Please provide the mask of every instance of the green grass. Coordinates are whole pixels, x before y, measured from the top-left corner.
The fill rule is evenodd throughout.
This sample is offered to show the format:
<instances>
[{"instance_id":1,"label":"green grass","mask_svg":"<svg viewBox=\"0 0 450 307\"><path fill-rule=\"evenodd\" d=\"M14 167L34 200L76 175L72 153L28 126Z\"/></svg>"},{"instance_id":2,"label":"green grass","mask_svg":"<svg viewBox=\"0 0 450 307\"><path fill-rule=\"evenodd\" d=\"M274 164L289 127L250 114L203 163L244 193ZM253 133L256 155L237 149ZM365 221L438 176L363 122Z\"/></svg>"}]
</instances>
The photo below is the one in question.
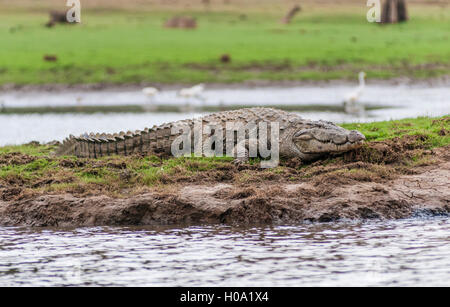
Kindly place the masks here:
<instances>
[{"instance_id":1,"label":"green grass","mask_svg":"<svg viewBox=\"0 0 450 307\"><path fill-rule=\"evenodd\" d=\"M279 16L271 13L249 13L246 19L240 19L240 13L198 12L185 13L197 17L199 28L195 30L182 30L166 29L162 27L164 20L175 13L157 12L134 13L120 12L83 12L83 25L60 25L50 29L43 26L49 17L43 13L9 12L0 14L0 83L33 84L58 83L125 83L148 82L176 83L215 82L238 82L257 79L272 80L319 80L345 78L355 78L355 72L366 70L369 78L388 78L402 76L417 78L433 77L448 74L450 67L450 15L449 11L431 15L414 15L408 23L385 26L370 24L365 20L365 14L324 12L306 13L296 18L291 25L280 25ZM219 56L226 53L231 55L232 63L220 64ZM42 57L47 54L57 55L58 62L45 62Z\"/></svg>"},{"instance_id":2,"label":"green grass","mask_svg":"<svg viewBox=\"0 0 450 307\"><path fill-rule=\"evenodd\" d=\"M42 156L46 156L50 154L54 148L53 146L41 145L37 146L32 144L25 144L27 145L9 146L0 147L0 155L2 155L14 152L18 152L29 155L38 157Z\"/></svg>"},{"instance_id":3,"label":"green grass","mask_svg":"<svg viewBox=\"0 0 450 307\"><path fill-rule=\"evenodd\" d=\"M440 122L438 118L420 117L413 119L407 119L392 121L387 121L361 124L355 123L341 125L345 128L351 130L358 130L366 136L367 141L380 141L408 135L420 135L425 136L425 140L429 149L433 148L446 146L450 144L450 135L439 135L444 131L450 132L450 116L444 116Z\"/></svg>"}]
</instances>

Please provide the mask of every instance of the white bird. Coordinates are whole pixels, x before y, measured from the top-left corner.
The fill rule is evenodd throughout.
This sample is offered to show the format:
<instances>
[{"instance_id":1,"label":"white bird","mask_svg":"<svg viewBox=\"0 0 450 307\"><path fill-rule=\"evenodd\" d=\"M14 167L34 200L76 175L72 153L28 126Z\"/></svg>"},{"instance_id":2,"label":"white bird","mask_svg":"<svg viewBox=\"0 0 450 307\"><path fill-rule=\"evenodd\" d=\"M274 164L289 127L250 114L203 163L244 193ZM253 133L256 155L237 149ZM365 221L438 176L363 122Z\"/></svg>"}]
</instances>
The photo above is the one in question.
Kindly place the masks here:
<instances>
[{"instance_id":1,"label":"white bird","mask_svg":"<svg viewBox=\"0 0 450 307\"><path fill-rule=\"evenodd\" d=\"M186 98L195 98L199 99L204 100L204 97L202 95L204 91L205 87L206 86L202 83L189 88L186 88L182 89L178 92L178 96L180 96Z\"/></svg>"},{"instance_id":2,"label":"white bird","mask_svg":"<svg viewBox=\"0 0 450 307\"><path fill-rule=\"evenodd\" d=\"M180 111L185 112L193 112L194 110L193 106L190 102L189 99L191 98L195 98L204 103L205 99L202 95L206 86L202 83L189 88L184 88L180 90L177 94L177 96L183 97L187 100L185 106L180 107Z\"/></svg>"},{"instance_id":3,"label":"white bird","mask_svg":"<svg viewBox=\"0 0 450 307\"><path fill-rule=\"evenodd\" d=\"M347 94L344 99L344 108L346 113L355 114L360 114L364 113L365 109L363 105L357 103L365 88L365 81L366 73L364 72L360 72L358 76L359 78L359 86L352 92Z\"/></svg>"},{"instance_id":4,"label":"white bird","mask_svg":"<svg viewBox=\"0 0 450 307\"><path fill-rule=\"evenodd\" d=\"M151 87L147 87L142 89L142 93L148 97L150 101L153 101L154 97L159 93L159 90L157 88ZM149 105L144 106L144 110L147 111L152 112L156 110L157 108L157 106L152 103Z\"/></svg>"},{"instance_id":5,"label":"white bird","mask_svg":"<svg viewBox=\"0 0 450 307\"><path fill-rule=\"evenodd\" d=\"M160 91L156 88L152 87L147 87L143 89L142 90L143 94L144 94L149 97L151 98L158 94L159 92Z\"/></svg>"}]
</instances>

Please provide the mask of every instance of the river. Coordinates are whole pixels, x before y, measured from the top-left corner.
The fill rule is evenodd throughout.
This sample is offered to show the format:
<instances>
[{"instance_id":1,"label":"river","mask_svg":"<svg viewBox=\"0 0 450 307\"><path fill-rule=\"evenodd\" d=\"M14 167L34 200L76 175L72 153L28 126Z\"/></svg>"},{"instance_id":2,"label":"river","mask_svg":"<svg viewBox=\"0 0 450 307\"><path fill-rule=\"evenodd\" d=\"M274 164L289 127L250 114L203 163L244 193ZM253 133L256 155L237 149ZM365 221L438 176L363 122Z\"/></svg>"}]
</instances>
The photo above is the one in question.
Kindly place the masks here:
<instances>
[{"instance_id":1,"label":"river","mask_svg":"<svg viewBox=\"0 0 450 307\"><path fill-rule=\"evenodd\" d=\"M0 228L0 286L75 286L79 285L118 286L450 286L450 224L447 217L417 217L411 219L388 221L350 221L334 223L242 228L222 225L199 226L122 228L104 227L69 229L12 228Z\"/></svg>"}]
</instances>

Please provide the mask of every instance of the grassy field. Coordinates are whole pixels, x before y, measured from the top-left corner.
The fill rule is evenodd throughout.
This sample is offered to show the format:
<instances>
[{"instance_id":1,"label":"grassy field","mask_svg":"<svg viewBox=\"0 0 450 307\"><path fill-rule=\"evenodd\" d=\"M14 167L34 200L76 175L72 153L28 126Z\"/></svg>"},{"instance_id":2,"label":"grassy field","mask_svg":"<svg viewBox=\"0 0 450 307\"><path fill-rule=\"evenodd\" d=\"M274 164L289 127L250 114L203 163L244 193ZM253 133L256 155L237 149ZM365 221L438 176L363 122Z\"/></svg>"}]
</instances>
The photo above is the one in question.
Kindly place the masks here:
<instances>
[{"instance_id":1,"label":"grassy field","mask_svg":"<svg viewBox=\"0 0 450 307\"><path fill-rule=\"evenodd\" d=\"M51 146L35 145L10 146L0 148L0 191L4 188L17 194L26 193L51 193L68 192L78 194L91 194L100 193L119 196L142 192L149 187L165 187L170 184L185 183L232 182L240 184L257 181L300 181L321 173L333 172L342 176L348 173L356 180L374 181L389 178L400 173L411 173L411 168L432 163L433 156L429 154L431 149L450 145L450 116L438 118L422 118L363 124L349 124L344 126L349 129L358 129L366 135L368 142L353 154L349 153L348 157L329 158L315 163L305 165L283 160L278 168L262 170L256 165L258 161L253 159L247 167L239 169L231 163L232 158L172 158L164 159L154 156L114 156L97 159L80 159L73 157L51 157L49 153L55 149ZM326 172L323 168L329 166ZM10 195L6 192L2 195Z\"/></svg>"},{"instance_id":2,"label":"grassy field","mask_svg":"<svg viewBox=\"0 0 450 307\"><path fill-rule=\"evenodd\" d=\"M363 6L350 10L314 7L305 8L289 26L278 23L285 10L247 10L243 12L231 9L202 10L194 7L187 10L169 10L166 6L155 10L128 10L122 9L106 10L86 9L82 14L82 25L58 25L52 28L43 27L48 19L47 11L43 9L33 11L21 8L0 12L0 84L93 83L137 83L141 82L182 83L211 82L239 82L247 80L305 80L354 79L358 71L365 70L370 78L388 78L404 76L415 78L424 78L448 75L450 70L450 11L437 6L412 7L410 22L403 24L383 26L368 23L365 18L367 8ZM199 25L197 30L164 29L162 25L166 19L180 13L196 17ZM218 60L222 54L230 54L232 61L226 65ZM43 60L44 55L55 55L59 59L55 62L47 62Z\"/></svg>"}]
</instances>

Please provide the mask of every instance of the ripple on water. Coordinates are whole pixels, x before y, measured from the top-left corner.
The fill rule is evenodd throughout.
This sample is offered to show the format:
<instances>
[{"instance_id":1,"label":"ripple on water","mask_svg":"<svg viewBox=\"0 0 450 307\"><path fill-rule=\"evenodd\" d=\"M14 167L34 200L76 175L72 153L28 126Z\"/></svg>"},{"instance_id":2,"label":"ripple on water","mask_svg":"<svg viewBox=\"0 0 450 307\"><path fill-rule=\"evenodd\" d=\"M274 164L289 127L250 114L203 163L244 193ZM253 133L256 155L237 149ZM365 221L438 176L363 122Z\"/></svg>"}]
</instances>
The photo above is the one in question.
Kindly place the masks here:
<instances>
[{"instance_id":1,"label":"ripple on water","mask_svg":"<svg viewBox=\"0 0 450 307\"><path fill-rule=\"evenodd\" d=\"M352 222L332 224L310 224L256 228L238 228L227 226L199 226L183 228L123 228L101 227L73 229L0 228L0 286L22 285L33 286L65 285L210 286L276 286L325 285L329 286L364 285L433 285L450 286L450 225L447 217L378 222Z\"/></svg>"}]
</instances>

